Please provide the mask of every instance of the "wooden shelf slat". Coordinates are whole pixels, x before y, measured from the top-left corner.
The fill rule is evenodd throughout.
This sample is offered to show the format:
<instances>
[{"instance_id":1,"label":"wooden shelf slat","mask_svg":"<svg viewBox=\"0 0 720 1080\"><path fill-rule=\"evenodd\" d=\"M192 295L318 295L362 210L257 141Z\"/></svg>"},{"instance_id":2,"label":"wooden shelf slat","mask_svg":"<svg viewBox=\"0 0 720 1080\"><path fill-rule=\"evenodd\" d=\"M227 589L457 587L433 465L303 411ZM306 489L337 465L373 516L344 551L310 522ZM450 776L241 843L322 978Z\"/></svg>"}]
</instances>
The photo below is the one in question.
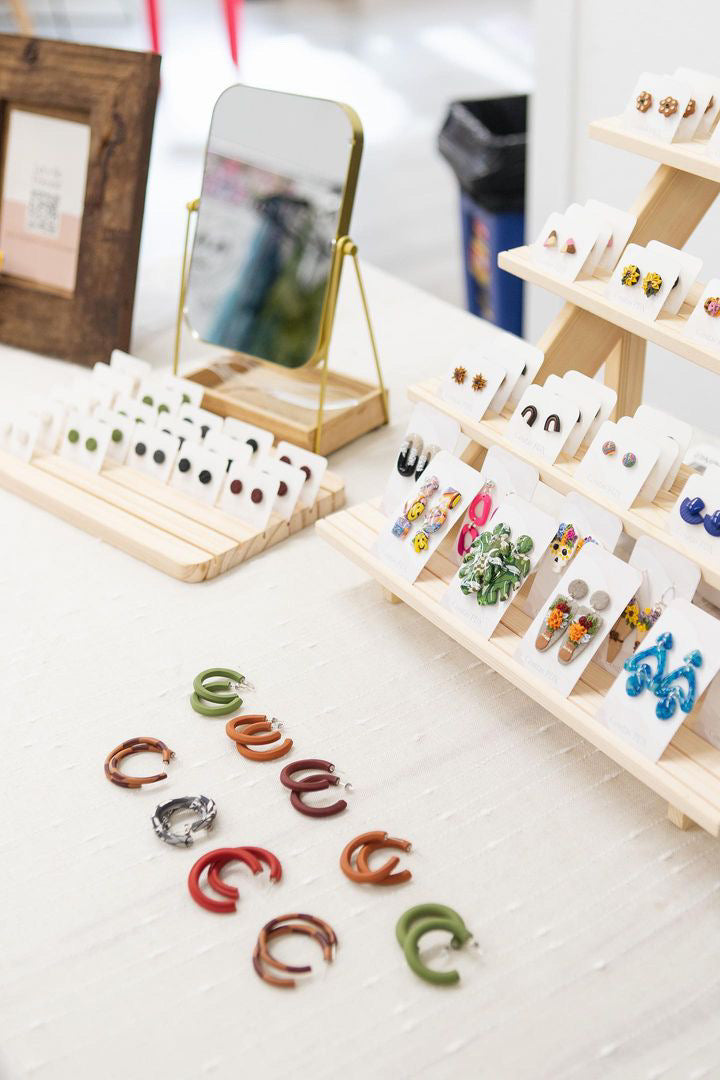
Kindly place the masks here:
<instances>
[{"instance_id":1,"label":"wooden shelf slat","mask_svg":"<svg viewBox=\"0 0 720 1080\"><path fill-rule=\"evenodd\" d=\"M652 135L646 135L638 131L631 131L624 127L623 118L618 116L595 120L589 124L589 134L593 139L647 158L662 164L720 183L720 158L708 154L708 139L695 139L685 142L667 143Z\"/></svg>"},{"instance_id":2,"label":"wooden shelf slat","mask_svg":"<svg viewBox=\"0 0 720 1080\"><path fill-rule=\"evenodd\" d=\"M660 315L653 323L638 317L632 310L614 302L606 294L607 276L570 281L555 276L531 258L529 246L524 246L499 253L498 264L501 268L526 281L540 286L588 312L648 341L652 342L716 374L720 374L720 351L686 336L685 330L688 317L702 293L704 286L696 283L691 290L688 299L677 316Z\"/></svg>"},{"instance_id":3,"label":"wooden shelf slat","mask_svg":"<svg viewBox=\"0 0 720 1080\"><path fill-rule=\"evenodd\" d=\"M494 635L488 640L479 636L470 625L442 605L441 598L454 570L453 564L438 553L433 556L415 583L408 583L370 552L371 545L385 520L373 501L338 512L318 523L317 529L325 540L367 572L391 594L401 599L474 655L485 662L684 814L714 836L720 835L720 752L694 733L680 729L659 762L650 761L599 722L596 713L603 689L607 689L609 674L592 662L570 696L566 698L524 668L514 655L529 618L521 611L510 606Z\"/></svg>"},{"instance_id":4,"label":"wooden shelf slat","mask_svg":"<svg viewBox=\"0 0 720 1080\"><path fill-rule=\"evenodd\" d=\"M661 491L652 504L623 509L591 487L577 480L575 474L579 463L577 459L560 461L552 465L532 454L508 436L508 416L495 416L478 421L473 420L455 406L443 400L439 393L439 380L435 379L411 385L407 390L411 400L426 403L458 421L464 434L486 448L497 445L537 468L541 479L549 486L564 494L573 491L578 491L622 520L625 531L633 538L648 535L695 562L699 566L704 580L713 587L720 589L720 560L712 561L669 532L668 525L670 514L675 502L675 495ZM682 483L685 475L682 471L679 477Z\"/></svg>"}]
</instances>

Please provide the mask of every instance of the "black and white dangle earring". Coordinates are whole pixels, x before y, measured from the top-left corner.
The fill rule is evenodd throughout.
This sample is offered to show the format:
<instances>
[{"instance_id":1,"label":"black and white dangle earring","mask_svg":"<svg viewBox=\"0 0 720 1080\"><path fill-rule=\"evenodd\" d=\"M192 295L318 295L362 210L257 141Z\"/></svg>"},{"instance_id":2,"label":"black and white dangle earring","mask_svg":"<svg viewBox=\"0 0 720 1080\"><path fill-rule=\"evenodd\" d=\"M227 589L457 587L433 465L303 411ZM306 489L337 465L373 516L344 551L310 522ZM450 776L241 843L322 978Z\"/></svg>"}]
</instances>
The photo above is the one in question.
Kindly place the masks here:
<instances>
[{"instance_id":1,"label":"black and white dangle earring","mask_svg":"<svg viewBox=\"0 0 720 1080\"><path fill-rule=\"evenodd\" d=\"M423 450L423 439L418 435L413 433L409 433L401 446L397 462L397 470L402 477L412 477L415 473L419 458Z\"/></svg>"},{"instance_id":2,"label":"black and white dangle earring","mask_svg":"<svg viewBox=\"0 0 720 1080\"><path fill-rule=\"evenodd\" d=\"M415 479L419 480L429 464L440 449L437 445L431 444L430 446L424 447L419 457L415 474Z\"/></svg>"}]
</instances>

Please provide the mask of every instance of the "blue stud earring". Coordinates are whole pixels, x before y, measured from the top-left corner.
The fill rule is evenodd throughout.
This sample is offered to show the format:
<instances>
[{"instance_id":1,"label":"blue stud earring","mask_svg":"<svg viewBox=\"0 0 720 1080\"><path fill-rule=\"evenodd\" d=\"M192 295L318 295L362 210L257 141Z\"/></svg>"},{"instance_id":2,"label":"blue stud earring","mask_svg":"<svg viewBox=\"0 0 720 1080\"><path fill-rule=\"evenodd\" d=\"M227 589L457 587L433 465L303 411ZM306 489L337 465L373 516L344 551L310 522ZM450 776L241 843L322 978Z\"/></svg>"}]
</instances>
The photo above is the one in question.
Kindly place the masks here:
<instances>
[{"instance_id":1,"label":"blue stud earring","mask_svg":"<svg viewBox=\"0 0 720 1080\"><path fill-rule=\"evenodd\" d=\"M666 632L658 637L655 645L635 654L625 662L624 668L627 672L631 673L626 683L626 693L632 697L638 696L648 687L654 691L656 687L664 677L668 652L673 646L672 633ZM658 662L655 671L647 661L653 658Z\"/></svg>"},{"instance_id":2,"label":"blue stud earring","mask_svg":"<svg viewBox=\"0 0 720 1080\"><path fill-rule=\"evenodd\" d=\"M706 530L712 537L720 537L720 509L711 515L709 514L705 515L703 522Z\"/></svg>"},{"instance_id":3,"label":"blue stud earring","mask_svg":"<svg viewBox=\"0 0 720 1080\"><path fill-rule=\"evenodd\" d=\"M703 516L702 512L705 508L705 503L700 497L686 498L682 500L680 507L680 515L683 521L692 525L698 525L703 523Z\"/></svg>"},{"instance_id":4,"label":"blue stud earring","mask_svg":"<svg viewBox=\"0 0 720 1080\"><path fill-rule=\"evenodd\" d=\"M667 720L672 718L678 705L684 714L690 713L695 703L696 693L696 682L695 669L702 667L703 659L700 650L693 650L684 657L684 665L669 674L659 682L655 690L656 695L659 699L656 709L656 716L661 720ZM687 691L676 683L684 678L687 682Z\"/></svg>"}]
</instances>

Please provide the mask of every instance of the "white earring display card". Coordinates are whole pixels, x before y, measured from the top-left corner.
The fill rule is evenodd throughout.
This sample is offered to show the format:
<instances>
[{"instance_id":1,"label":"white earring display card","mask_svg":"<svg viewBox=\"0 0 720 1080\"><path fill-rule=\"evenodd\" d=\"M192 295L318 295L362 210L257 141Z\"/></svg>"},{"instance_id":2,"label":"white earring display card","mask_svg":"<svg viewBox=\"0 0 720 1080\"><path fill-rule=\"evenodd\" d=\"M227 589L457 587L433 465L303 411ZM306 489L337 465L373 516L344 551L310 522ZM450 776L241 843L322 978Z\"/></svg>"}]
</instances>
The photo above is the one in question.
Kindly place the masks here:
<instances>
[{"instance_id":1,"label":"white earring display card","mask_svg":"<svg viewBox=\"0 0 720 1080\"><path fill-rule=\"evenodd\" d=\"M599 412L599 405L595 395L590 392L586 386L580 384L572 385L563 378L551 374L547 378L544 385L547 390L565 399L578 408L578 418L563 447L562 455L572 458L577 449L583 441L589 429Z\"/></svg>"},{"instance_id":2,"label":"white earring display card","mask_svg":"<svg viewBox=\"0 0 720 1080\"><path fill-rule=\"evenodd\" d=\"M653 258L656 252L666 254L676 261L678 270L677 280L670 290L662 310L664 315L674 315L679 312L698 276L702 267L702 260L691 254L674 248L654 240L648 243L646 249L650 258Z\"/></svg>"},{"instance_id":3,"label":"white earring display card","mask_svg":"<svg viewBox=\"0 0 720 1080\"><path fill-rule=\"evenodd\" d=\"M525 448L542 460L549 463L555 462L578 421L580 408L574 403L549 391L545 387L532 384L524 393L509 421L508 434Z\"/></svg>"},{"instance_id":4,"label":"white earring display card","mask_svg":"<svg viewBox=\"0 0 720 1080\"><path fill-rule=\"evenodd\" d=\"M235 516L250 529L262 531L267 527L273 509L277 488L275 477L252 465L242 465L233 464L226 474L217 505L220 509Z\"/></svg>"},{"instance_id":5,"label":"white earring display card","mask_svg":"<svg viewBox=\"0 0 720 1080\"><path fill-rule=\"evenodd\" d=\"M131 418L134 422L147 424L151 426L155 425L157 418L156 412L149 406L132 397L128 397L121 395L115 399L114 411L118 412Z\"/></svg>"},{"instance_id":6,"label":"white earring display card","mask_svg":"<svg viewBox=\"0 0 720 1080\"><path fill-rule=\"evenodd\" d=\"M136 387L136 381L131 374L105 363L99 362L94 364L92 371L92 384L102 389L102 397L106 407L113 408L118 396L132 397Z\"/></svg>"},{"instance_id":7,"label":"white earring display card","mask_svg":"<svg viewBox=\"0 0 720 1080\"><path fill-rule=\"evenodd\" d=\"M669 532L685 543L691 551L696 551L708 561L720 562L720 469L708 468L704 474L694 473L689 477L669 516Z\"/></svg>"},{"instance_id":8,"label":"white earring display card","mask_svg":"<svg viewBox=\"0 0 720 1080\"><path fill-rule=\"evenodd\" d=\"M506 405L514 408L528 387L533 384L544 360L544 353L539 349L519 339L515 339L524 347L523 352L524 365L520 375L511 391Z\"/></svg>"},{"instance_id":9,"label":"white earring display card","mask_svg":"<svg viewBox=\"0 0 720 1080\"><path fill-rule=\"evenodd\" d=\"M542 362L543 354L540 350L514 335L504 331L500 331L491 339L486 352L491 359L502 365L506 372L506 376L490 403L488 412L501 413L511 398L518 390L519 383L527 381L526 385L533 381Z\"/></svg>"},{"instance_id":10,"label":"white earring display card","mask_svg":"<svg viewBox=\"0 0 720 1080\"><path fill-rule=\"evenodd\" d=\"M720 278L713 278L706 284L696 305L685 324L685 333L690 337L720 349Z\"/></svg>"},{"instance_id":11,"label":"white earring display card","mask_svg":"<svg viewBox=\"0 0 720 1080\"><path fill-rule=\"evenodd\" d=\"M505 499L469 549L443 597L443 605L465 620L484 638L489 638L525 581L544 553L555 530L554 518L525 500L513 495Z\"/></svg>"},{"instance_id":12,"label":"white earring display card","mask_svg":"<svg viewBox=\"0 0 720 1080\"><path fill-rule=\"evenodd\" d=\"M176 436L181 440L181 444L186 441L191 443L198 444L202 442L202 434L200 428L195 424L189 423L176 414L161 413L156 415L156 426L162 431ZM208 432L207 438L216 433Z\"/></svg>"},{"instance_id":13,"label":"white earring display card","mask_svg":"<svg viewBox=\"0 0 720 1080\"><path fill-rule=\"evenodd\" d=\"M110 438L108 443L107 458L117 464L124 464L129 453L132 437L135 432L135 421L126 415L122 415L110 409L98 408L93 415L98 422L107 425L110 430Z\"/></svg>"},{"instance_id":14,"label":"white earring display card","mask_svg":"<svg viewBox=\"0 0 720 1080\"><path fill-rule=\"evenodd\" d=\"M201 433L201 437L204 438L209 430L222 430L223 426L223 418L216 414L198 407L186 403L180 406L178 412L179 417L189 424L195 424Z\"/></svg>"},{"instance_id":15,"label":"white earring display card","mask_svg":"<svg viewBox=\"0 0 720 1080\"><path fill-rule=\"evenodd\" d=\"M459 531L451 552L446 553L455 563L459 563L473 541L489 524L499 505L512 495L516 495L522 500L531 501L538 483L538 470L497 445L488 449L476 480L476 490L470 499Z\"/></svg>"},{"instance_id":16,"label":"white earring display card","mask_svg":"<svg viewBox=\"0 0 720 1080\"><path fill-rule=\"evenodd\" d=\"M185 440L180 447L169 479L170 487L200 501L212 506L216 501L224 481L228 466L228 461L224 456L207 448L203 442L196 443Z\"/></svg>"},{"instance_id":17,"label":"white earring display card","mask_svg":"<svg viewBox=\"0 0 720 1080\"><path fill-rule=\"evenodd\" d=\"M37 452L56 453L63 431L68 410L65 405L60 402L39 398L32 399L28 408L28 412L37 417L39 421Z\"/></svg>"},{"instance_id":18,"label":"white earring display card","mask_svg":"<svg viewBox=\"0 0 720 1080\"><path fill-rule=\"evenodd\" d=\"M692 85L697 105L697 112L700 118L694 134L696 139L706 139L710 134L720 113L720 81L717 77L686 67L679 67L674 71L674 76Z\"/></svg>"},{"instance_id":19,"label":"white earring display card","mask_svg":"<svg viewBox=\"0 0 720 1080\"><path fill-rule=\"evenodd\" d=\"M645 430L652 430L661 432L674 440L678 447L678 452L675 462L670 469L661 486L664 490L670 490L675 482L681 465L689 448L693 433L693 429L691 425L670 415L652 406L643 403L636 409L635 418Z\"/></svg>"},{"instance_id":20,"label":"white earring display card","mask_svg":"<svg viewBox=\"0 0 720 1080\"><path fill-rule=\"evenodd\" d=\"M180 446L180 439L148 425L135 425L131 438L130 450L126 459L126 464L163 484L168 483Z\"/></svg>"},{"instance_id":21,"label":"white earring display card","mask_svg":"<svg viewBox=\"0 0 720 1080\"><path fill-rule=\"evenodd\" d=\"M586 227L591 227L596 234L596 238L578 276L583 279L591 277L605 252L612 236L612 226L606 217L591 210L586 206L574 203L567 210L565 216L565 222L569 230L577 232Z\"/></svg>"},{"instance_id":22,"label":"white earring display card","mask_svg":"<svg viewBox=\"0 0 720 1080\"><path fill-rule=\"evenodd\" d=\"M553 213L548 218L536 241L530 246L530 252L534 260L553 276L571 282L577 278L597 241L599 232L590 215L584 218L577 216L570 220L564 215Z\"/></svg>"},{"instance_id":23,"label":"white earring display card","mask_svg":"<svg viewBox=\"0 0 720 1080\"><path fill-rule=\"evenodd\" d=\"M568 696L642 580L642 573L595 544L585 544L560 580L557 587L535 617L515 654L515 659L528 670L539 676L563 696Z\"/></svg>"},{"instance_id":24,"label":"white earring display card","mask_svg":"<svg viewBox=\"0 0 720 1080\"><path fill-rule=\"evenodd\" d=\"M673 249L651 252L639 245L631 244L625 249L607 285L608 298L633 311L637 316L650 322L655 320L660 313L680 272L680 264Z\"/></svg>"},{"instance_id":25,"label":"white earring display card","mask_svg":"<svg viewBox=\"0 0 720 1080\"><path fill-rule=\"evenodd\" d=\"M246 444L251 448L251 459L253 466L258 467L271 452L274 440L272 432L233 417L226 417L222 429L226 435Z\"/></svg>"},{"instance_id":26,"label":"white earring display card","mask_svg":"<svg viewBox=\"0 0 720 1080\"><path fill-rule=\"evenodd\" d=\"M624 113L625 123L629 128L668 143L674 140L678 132L681 121L692 96L692 88L689 83L671 76L645 72L640 76Z\"/></svg>"},{"instance_id":27,"label":"white earring display card","mask_svg":"<svg viewBox=\"0 0 720 1080\"><path fill-rule=\"evenodd\" d=\"M182 391L178 388L171 388L156 379L142 381L138 395L139 400L144 404L150 407L157 416L177 414L182 404Z\"/></svg>"},{"instance_id":28,"label":"white earring display card","mask_svg":"<svg viewBox=\"0 0 720 1080\"><path fill-rule=\"evenodd\" d=\"M671 603L625 666L601 704L598 717L605 725L650 760L658 761L680 726L693 709L716 675L720 666L720 621L683 598Z\"/></svg>"},{"instance_id":29,"label":"white earring display card","mask_svg":"<svg viewBox=\"0 0 720 1080\"><path fill-rule=\"evenodd\" d=\"M457 445L461 429L458 421L425 403L414 405L406 431L394 455L390 472L384 488L381 506L382 513L389 516L396 511L398 503L408 497L414 488L419 470L429 468L433 457L441 450L454 451Z\"/></svg>"},{"instance_id":30,"label":"white earring display card","mask_svg":"<svg viewBox=\"0 0 720 1080\"><path fill-rule=\"evenodd\" d=\"M660 456L660 444L638 430L623 432L613 421L606 421L601 427L596 437L577 467L575 474L576 481L586 484L619 507L627 509L632 506Z\"/></svg>"},{"instance_id":31,"label":"white earring display card","mask_svg":"<svg viewBox=\"0 0 720 1080\"><path fill-rule=\"evenodd\" d=\"M223 431L209 431L202 442L205 448L222 456L227 460L244 464L250 463L253 459L254 455L252 446L244 440L232 438Z\"/></svg>"},{"instance_id":32,"label":"white earring display card","mask_svg":"<svg viewBox=\"0 0 720 1080\"><path fill-rule=\"evenodd\" d=\"M110 366L114 369L131 377L133 381L132 394L137 393L142 381L150 378L152 374L152 367L150 363L115 348L111 355Z\"/></svg>"},{"instance_id":33,"label":"white earring display card","mask_svg":"<svg viewBox=\"0 0 720 1080\"><path fill-rule=\"evenodd\" d=\"M637 217L631 213L619 209L594 199L588 199L585 204L588 210L604 218L611 224L611 235L606 247L595 268L597 274L610 273L614 268L619 258L626 246L637 222Z\"/></svg>"},{"instance_id":34,"label":"white earring display card","mask_svg":"<svg viewBox=\"0 0 720 1080\"><path fill-rule=\"evenodd\" d=\"M286 441L279 441L276 450L276 456L278 460L299 469L305 474L305 482L300 493L299 501L300 505L308 507L314 505L316 499L327 468L327 458L311 452Z\"/></svg>"},{"instance_id":35,"label":"white earring display card","mask_svg":"<svg viewBox=\"0 0 720 1080\"><path fill-rule=\"evenodd\" d=\"M99 473L105 461L111 433L109 427L93 417L77 413L72 413L67 417L60 447L60 456L95 473Z\"/></svg>"},{"instance_id":36,"label":"white earring display card","mask_svg":"<svg viewBox=\"0 0 720 1080\"><path fill-rule=\"evenodd\" d=\"M506 368L501 364L478 354L463 351L456 359L442 380L440 391L443 399L456 406L469 417L478 421L482 419L491 402L507 375Z\"/></svg>"},{"instance_id":37,"label":"white earring display card","mask_svg":"<svg viewBox=\"0 0 720 1080\"><path fill-rule=\"evenodd\" d=\"M561 380L580 396L587 395L588 409L595 414L578 443L577 437L578 431L571 434L565 448L565 453L573 457L581 445L589 445L595 437L603 422L611 417L617 403L617 391L609 386L580 372L572 370L565 373ZM586 425L578 425L580 432Z\"/></svg>"},{"instance_id":38,"label":"white earring display card","mask_svg":"<svg viewBox=\"0 0 720 1080\"><path fill-rule=\"evenodd\" d=\"M181 404L190 404L196 407L201 407L205 389L202 384L177 376L163 374L159 379L160 384L163 388L179 392Z\"/></svg>"},{"instance_id":39,"label":"white earring display card","mask_svg":"<svg viewBox=\"0 0 720 1080\"><path fill-rule=\"evenodd\" d=\"M25 462L30 462L38 446L40 435L41 422L38 417L29 413L23 413L11 425L7 446L7 450L15 457Z\"/></svg>"},{"instance_id":40,"label":"white earring display card","mask_svg":"<svg viewBox=\"0 0 720 1080\"><path fill-rule=\"evenodd\" d=\"M621 417L617 423L617 429L624 443L631 446L635 441L635 437L638 432L642 433L658 445L659 451L658 458L641 488L637 498L638 504L647 504L652 502L655 498L670 470L675 465L679 451L679 446L671 437L665 434L655 426L644 423L636 417Z\"/></svg>"},{"instance_id":41,"label":"white earring display card","mask_svg":"<svg viewBox=\"0 0 720 1080\"><path fill-rule=\"evenodd\" d=\"M290 521L306 482L306 476L301 470L274 457L267 457L260 467L262 471L273 477L276 483L276 493L272 511L286 521Z\"/></svg>"},{"instance_id":42,"label":"white earring display card","mask_svg":"<svg viewBox=\"0 0 720 1080\"><path fill-rule=\"evenodd\" d=\"M415 580L429 559L462 516L465 508L478 489L478 472L446 451L440 451L423 474L406 500L399 503L373 545L372 552L385 564L405 580L411 582Z\"/></svg>"}]
</instances>

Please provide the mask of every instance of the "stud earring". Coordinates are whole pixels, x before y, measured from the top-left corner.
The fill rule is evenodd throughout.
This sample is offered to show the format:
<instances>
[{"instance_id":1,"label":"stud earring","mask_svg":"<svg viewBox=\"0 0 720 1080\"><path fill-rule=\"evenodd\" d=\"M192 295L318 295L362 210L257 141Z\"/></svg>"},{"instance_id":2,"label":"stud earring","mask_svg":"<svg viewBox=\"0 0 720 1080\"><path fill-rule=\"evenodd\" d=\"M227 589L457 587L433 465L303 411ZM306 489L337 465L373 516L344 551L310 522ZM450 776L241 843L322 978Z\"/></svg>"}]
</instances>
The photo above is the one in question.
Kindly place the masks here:
<instances>
[{"instance_id":1,"label":"stud earring","mask_svg":"<svg viewBox=\"0 0 720 1080\"><path fill-rule=\"evenodd\" d=\"M111 441L116 444L119 444L123 439L123 434L122 430L118 428L114 428L111 433Z\"/></svg>"},{"instance_id":2,"label":"stud earring","mask_svg":"<svg viewBox=\"0 0 720 1080\"><path fill-rule=\"evenodd\" d=\"M628 264L623 269L621 277L621 284L624 286L631 287L636 285L640 279L640 270L638 266L634 264Z\"/></svg>"},{"instance_id":3,"label":"stud earring","mask_svg":"<svg viewBox=\"0 0 720 1080\"><path fill-rule=\"evenodd\" d=\"M212 475L210 471L206 469L202 469L198 475L198 480L201 484L206 485L210 483L212 479Z\"/></svg>"},{"instance_id":4,"label":"stud earring","mask_svg":"<svg viewBox=\"0 0 720 1080\"><path fill-rule=\"evenodd\" d=\"M183 474L188 472L191 468L191 463L189 459L183 456L178 462L178 470Z\"/></svg>"},{"instance_id":5,"label":"stud earring","mask_svg":"<svg viewBox=\"0 0 720 1080\"><path fill-rule=\"evenodd\" d=\"M475 392L481 392L487 387L487 380L481 373L477 373L473 376L472 383L472 390Z\"/></svg>"},{"instance_id":6,"label":"stud earring","mask_svg":"<svg viewBox=\"0 0 720 1080\"><path fill-rule=\"evenodd\" d=\"M86 439L85 443L85 447L90 453L94 452L97 448L98 444L96 439L91 436Z\"/></svg>"},{"instance_id":7,"label":"stud earring","mask_svg":"<svg viewBox=\"0 0 720 1080\"><path fill-rule=\"evenodd\" d=\"M251 500L254 504L258 504L262 503L264 496L263 491L259 488L254 488L251 493Z\"/></svg>"},{"instance_id":8,"label":"stud earring","mask_svg":"<svg viewBox=\"0 0 720 1080\"><path fill-rule=\"evenodd\" d=\"M164 463L166 459L165 452L161 449L156 449L153 454L153 459L156 464L160 465Z\"/></svg>"},{"instance_id":9,"label":"stud earring","mask_svg":"<svg viewBox=\"0 0 720 1080\"><path fill-rule=\"evenodd\" d=\"M559 416L556 414L550 414L546 419L544 423L544 430L548 432L551 431L559 433L561 429L561 424Z\"/></svg>"},{"instance_id":10,"label":"stud earring","mask_svg":"<svg viewBox=\"0 0 720 1080\"><path fill-rule=\"evenodd\" d=\"M133 789L141 787L146 784L156 783L167 778L167 773L163 772L146 777L127 776L120 772L117 765L125 758L134 754L147 751L161 754L164 763L168 764L174 753L167 745L159 740L149 737L135 737L122 743L107 755L104 765L105 775L110 781L118 786Z\"/></svg>"},{"instance_id":11,"label":"stud earring","mask_svg":"<svg viewBox=\"0 0 720 1080\"><path fill-rule=\"evenodd\" d=\"M564 244L561 248L561 253L574 254L576 253L576 246L575 242L573 238L568 238Z\"/></svg>"},{"instance_id":12,"label":"stud earring","mask_svg":"<svg viewBox=\"0 0 720 1080\"><path fill-rule=\"evenodd\" d=\"M711 318L717 318L720 314L720 297L712 296L706 299L703 305L705 311Z\"/></svg>"},{"instance_id":13,"label":"stud earring","mask_svg":"<svg viewBox=\"0 0 720 1080\"><path fill-rule=\"evenodd\" d=\"M489 517L492 503L492 493L495 487L494 481L490 480L484 483L479 492L471 502L468 509L468 515L471 522L463 524L458 538L457 551L462 557L467 554L472 544L479 537L479 529L486 524Z\"/></svg>"},{"instance_id":14,"label":"stud earring","mask_svg":"<svg viewBox=\"0 0 720 1080\"><path fill-rule=\"evenodd\" d=\"M427 514L424 526L414 536L412 540L413 547L416 553L420 554L428 549L430 536L441 530L445 524L451 510L455 508L462 500L462 494L455 489L450 487L443 492L438 501Z\"/></svg>"},{"instance_id":15,"label":"stud earring","mask_svg":"<svg viewBox=\"0 0 720 1080\"><path fill-rule=\"evenodd\" d=\"M246 445L249 445L253 454L257 452L259 446L258 441L253 438L247 438L246 441Z\"/></svg>"},{"instance_id":16,"label":"stud earring","mask_svg":"<svg viewBox=\"0 0 720 1080\"><path fill-rule=\"evenodd\" d=\"M653 99L651 92L643 91L636 96L636 109L642 113L646 112L652 107Z\"/></svg>"},{"instance_id":17,"label":"stud earring","mask_svg":"<svg viewBox=\"0 0 720 1080\"><path fill-rule=\"evenodd\" d=\"M136 456L142 457L146 454L147 448L144 442L137 442L134 449Z\"/></svg>"},{"instance_id":18,"label":"stud earring","mask_svg":"<svg viewBox=\"0 0 720 1080\"><path fill-rule=\"evenodd\" d=\"M239 753L250 760L265 761L276 760L286 755L294 745L292 739L287 738L278 746L271 750L259 751L252 749L256 745L267 745L278 742L281 738L278 720L269 720L265 713L239 716L229 720L226 725L226 733L235 743Z\"/></svg>"},{"instance_id":19,"label":"stud earring","mask_svg":"<svg viewBox=\"0 0 720 1080\"><path fill-rule=\"evenodd\" d=\"M682 520L691 525L699 525L703 523L704 517L702 512L705 508L705 504L703 498L696 497L682 499L679 512Z\"/></svg>"},{"instance_id":20,"label":"stud earring","mask_svg":"<svg viewBox=\"0 0 720 1080\"><path fill-rule=\"evenodd\" d=\"M644 292L647 298L657 295L662 287L663 281L661 275L655 272L648 272L643 279L642 286Z\"/></svg>"},{"instance_id":21,"label":"stud earring","mask_svg":"<svg viewBox=\"0 0 720 1080\"><path fill-rule=\"evenodd\" d=\"M401 446L397 462L397 470L400 475L407 478L413 476L417 465L418 460L423 448L423 441L419 435L411 433L406 436Z\"/></svg>"},{"instance_id":22,"label":"stud earring","mask_svg":"<svg viewBox=\"0 0 720 1080\"><path fill-rule=\"evenodd\" d=\"M553 248L557 246L558 242L558 232L554 229L549 232L543 243L544 248Z\"/></svg>"},{"instance_id":23,"label":"stud earring","mask_svg":"<svg viewBox=\"0 0 720 1080\"><path fill-rule=\"evenodd\" d=\"M81 435L77 429L70 429L67 434L67 440L72 444L77 444Z\"/></svg>"},{"instance_id":24,"label":"stud earring","mask_svg":"<svg viewBox=\"0 0 720 1080\"><path fill-rule=\"evenodd\" d=\"M669 95L660 100L658 110L662 115L668 118L675 114L678 109L678 100Z\"/></svg>"},{"instance_id":25,"label":"stud earring","mask_svg":"<svg viewBox=\"0 0 720 1080\"><path fill-rule=\"evenodd\" d=\"M458 366L454 369L452 378L454 382L458 385L464 384L467 375L467 371L465 367L461 366Z\"/></svg>"},{"instance_id":26,"label":"stud earring","mask_svg":"<svg viewBox=\"0 0 720 1080\"><path fill-rule=\"evenodd\" d=\"M611 440L608 440L602 444L602 453L606 456L611 456L615 454L617 450L617 447L615 442Z\"/></svg>"},{"instance_id":27,"label":"stud earring","mask_svg":"<svg viewBox=\"0 0 720 1080\"><path fill-rule=\"evenodd\" d=\"M532 427L536 420L538 415L538 409L533 405L528 405L522 410L521 415L525 420L527 426Z\"/></svg>"},{"instance_id":28,"label":"stud earring","mask_svg":"<svg viewBox=\"0 0 720 1080\"><path fill-rule=\"evenodd\" d=\"M631 468L635 466L637 462L637 457L635 453L628 451L623 455L622 462L623 466L627 468Z\"/></svg>"},{"instance_id":29,"label":"stud earring","mask_svg":"<svg viewBox=\"0 0 720 1080\"><path fill-rule=\"evenodd\" d=\"M158 806L151 820L156 835L165 842L174 846L191 846L194 841L194 834L199 831L212 829L217 813L216 805L212 799L202 795L194 797L180 797ZM174 814L182 811L186 811L199 815L196 821L184 828L183 833L172 832L172 818Z\"/></svg>"},{"instance_id":30,"label":"stud earring","mask_svg":"<svg viewBox=\"0 0 720 1080\"><path fill-rule=\"evenodd\" d=\"M362 834L349 842L344 849L340 858L340 867L344 874L352 881L359 884L388 885L401 884L411 879L412 875L408 869L394 875L393 870L399 863L399 858L394 856L376 870L370 870L366 860L371 853L386 848L393 848L408 852L411 847L410 841L390 838L386 832L375 831ZM353 863L353 856L358 848L357 862ZM360 858L361 854L366 854L361 865Z\"/></svg>"},{"instance_id":31,"label":"stud earring","mask_svg":"<svg viewBox=\"0 0 720 1080\"><path fill-rule=\"evenodd\" d=\"M694 98L690 98L683 114L683 118L687 118L691 116L695 113L696 109L696 102Z\"/></svg>"},{"instance_id":32,"label":"stud earring","mask_svg":"<svg viewBox=\"0 0 720 1080\"><path fill-rule=\"evenodd\" d=\"M243 485L241 481L236 478L231 481L229 488L231 493L235 495L239 495L243 489Z\"/></svg>"},{"instance_id":33,"label":"stud earring","mask_svg":"<svg viewBox=\"0 0 720 1080\"><path fill-rule=\"evenodd\" d=\"M703 523L706 530L712 537L720 537L720 510L719 510L710 515L706 515Z\"/></svg>"},{"instance_id":34,"label":"stud earring","mask_svg":"<svg viewBox=\"0 0 720 1080\"><path fill-rule=\"evenodd\" d=\"M428 465L440 448L433 444L424 448L418 460L417 468L415 474L415 480L418 481L425 471Z\"/></svg>"},{"instance_id":35,"label":"stud earring","mask_svg":"<svg viewBox=\"0 0 720 1080\"><path fill-rule=\"evenodd\" d=\"M403 513L396 521L392 528L392 534L403 540L407 536L412 524L422 518L426 511L427 505L429 500L439 488L439 482L437 477L433 476L420 487L419 492L406 502Z\"/></svg>"}]
</instances>

